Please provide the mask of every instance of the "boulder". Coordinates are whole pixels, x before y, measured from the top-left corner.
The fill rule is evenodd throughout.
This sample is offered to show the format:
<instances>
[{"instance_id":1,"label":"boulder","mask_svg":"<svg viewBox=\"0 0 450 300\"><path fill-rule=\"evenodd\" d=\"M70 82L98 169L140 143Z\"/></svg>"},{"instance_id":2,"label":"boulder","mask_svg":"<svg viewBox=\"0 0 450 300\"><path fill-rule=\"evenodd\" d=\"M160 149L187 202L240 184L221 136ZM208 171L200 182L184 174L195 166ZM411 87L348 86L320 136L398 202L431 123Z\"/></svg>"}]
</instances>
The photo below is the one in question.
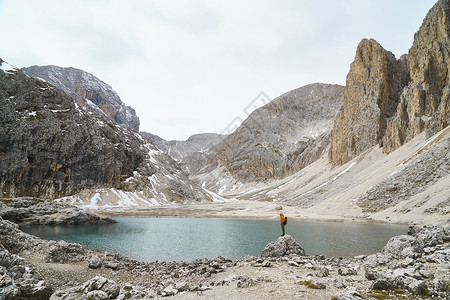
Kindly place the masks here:
<instances>
[{"instance_id":1,"label":"boulder","mask_svg":"<svg viewBox=\"0 0 450 300\"><path fill-rule=\"evenodd\" d=\"M420 257L423 251L423 243L415 237L408 235L399 235L401 236L396 236L390 239L386 245L383 249L382 253L392 258L400 259L407 258L416 258Z\"/></svg>"},{"instance_id":2,"label":"boulder","mask_svg":"<svg viewBox=\"0 0 450 300\"><path fill-rule=\"evenodd\" d=\"M302 246L298 243L296 241L293 237L289 235L285 235L278 238L275 242L271 242L267 244L263 251L261 255L263 257L279 257L292 255L296 255L305 256L305 252Z\"/></svg>"},{"instance_id":3,"label":"boulder","mask_svg":"<svg viewBox=\"0 0 450 300\"><path fill-rule=\"evenodd\" d=\"M102 259L97 255L95 255L91 260L88 266L89 268L94 269L100 268L102 264Z\"/></svg>"},{"instance_id":4,"label":"boulder","mask_svg":"<svg viewBox=\"0 0 450 300\"><path fill-rule=\"evenodd\" d=\"M80 261L84 259L84 250L80 244L74 243L70 243L63 241L59 241L51 245L47 255L46 260L50 262L58 262L62 263L67 262L73 262Z\"/></svg>"},{"instance_id":5,"label":"boulder","mask_svg":"<svg viewBox=\"0 0 450 300\"><path fill-rule=\"evenodd\" d=\"M98 291L98 290L102 291L107 294L108 298L111 299L115 298L119 295L120 289L119 285L116 282L101 276L97 276L84 283L83 288L84 293L88 293L94 291Z\"/></svg>"}]
</instances>

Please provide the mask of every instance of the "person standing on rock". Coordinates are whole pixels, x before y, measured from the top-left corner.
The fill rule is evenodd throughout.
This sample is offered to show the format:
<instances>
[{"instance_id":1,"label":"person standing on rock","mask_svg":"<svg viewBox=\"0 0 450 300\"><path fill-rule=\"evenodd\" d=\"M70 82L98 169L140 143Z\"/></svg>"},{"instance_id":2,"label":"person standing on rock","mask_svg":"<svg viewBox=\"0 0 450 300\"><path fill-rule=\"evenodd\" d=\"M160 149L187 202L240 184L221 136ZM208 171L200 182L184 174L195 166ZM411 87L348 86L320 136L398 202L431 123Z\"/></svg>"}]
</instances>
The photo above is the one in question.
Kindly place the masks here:
<instances>
[{"instance_id":1,"label":"person standing on rock","mask_svg":"<svg viewBox=\"0 0 450 300\"><path fill-rule=\"evenodd\" d=\"M283 213L280 213L280 223L282 231L282 235L280 236L284 236L285 234L285 227L287 223L287 217L285 217Z\"/></svg>"}]
</instances>

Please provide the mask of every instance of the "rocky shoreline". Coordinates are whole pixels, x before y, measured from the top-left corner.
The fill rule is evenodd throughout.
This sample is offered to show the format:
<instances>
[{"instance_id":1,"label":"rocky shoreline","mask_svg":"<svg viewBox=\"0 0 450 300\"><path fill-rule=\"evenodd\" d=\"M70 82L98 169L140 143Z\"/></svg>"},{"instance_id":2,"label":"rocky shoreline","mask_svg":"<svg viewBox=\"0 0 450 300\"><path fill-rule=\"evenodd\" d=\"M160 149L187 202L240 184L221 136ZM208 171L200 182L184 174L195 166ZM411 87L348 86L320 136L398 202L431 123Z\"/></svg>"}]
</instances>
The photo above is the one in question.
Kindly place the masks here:
<instances>
[{"instance_id":1,"label":"rocky shoreline","mask_svg":"<svg viewBox=\"0 0 450 300\"><path fill-rule=\"evenodd\" d=\"M26 225L78 225L99 224L118 223L114 219L107 217L99 216L98 214L67 204L57 203L50 201L43 201L37 198L25 198L6 199L2 199L0 203L0 217L7 220Z\"/></svg>"},{"instance_id":2,"label":"rocky shoreline","mask_svg":"<svg viewBox=\"0 0 450 300\"><path fill-rule=\"evenodd\" d=\"M305 256L303 248L291 237L287 235L267 245L261 256L232 260L221 257L212 260L200 259L190 262L154 262L146 263L128 259L112 252L87 249L74 243L47 241L22 232L16 223L0 218L0 299L148 299L164 297L178 299L232 299L244 297L248 299L269 299L283 297L287 299L410 299L429 298L446 299L450 292L450 220L427 227L412 226L408 235L393 237L379 253L367 256L359 256L352 258L329 258L322 256Z\"/></svg>"}]
</instances>

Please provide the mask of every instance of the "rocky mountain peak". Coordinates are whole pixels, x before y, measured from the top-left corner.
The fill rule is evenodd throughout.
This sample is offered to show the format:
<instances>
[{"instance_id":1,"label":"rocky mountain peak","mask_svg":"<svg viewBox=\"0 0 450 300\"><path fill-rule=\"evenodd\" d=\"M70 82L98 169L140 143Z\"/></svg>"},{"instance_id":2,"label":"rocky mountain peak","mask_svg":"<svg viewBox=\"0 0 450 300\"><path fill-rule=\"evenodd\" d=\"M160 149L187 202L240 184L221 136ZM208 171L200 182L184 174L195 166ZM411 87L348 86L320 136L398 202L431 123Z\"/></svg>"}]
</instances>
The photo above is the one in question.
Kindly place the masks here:
<instances>
[{"instance_id":1,"label":"rocky mountain peak","mask_svg":"<svg viewBox=\"0 0 450 300\"><path fill-rule=\"evenodd\" d=\"M211 149L206 158L207 165L198 165L201 158L189 161L185 160L190 171L198 174L211 171L216 168L225 168L236 178L243 182L282 178L299 170L316 160L325 150L329 142L329 135L337 112L341 106L343 87L338 85L314 83L288 92L276 98L267 104L251 113L245 121L232 133ZM213 180L214 177L208 176L208 180Z\"/></svg>"},{"instance_id":2,"label":"rocky mountain peak","mask_svg":"<svg viewBox=\"0 0 450 300\"><path fill-rule=\"evenodd\" d=\"M134 109L124 104L116 92L110 86L91 74L82 70L70 67L66 68L52 65L50 66L33 66L21 69L27 74L34 77L42 79L61 89L73 97L77 101L78 105L85 107L91 110L105 115L124 127L135 132L139 132L139 120Z\"/></svg>"},{"instance_id":3,"label":"rocky mountain peak","mask_svg":"<svg viewBox=\"0 0 450 300\"><path fill-rule=\"evenodd\" d=\"M449 37L450 27L450 5L448 0L443 0L437 2L427 15L415 37L414 42L408 54L401 57L397 60L393 54L385 49L374 40L363 39L358 46L354 61L347 76L343 104L339 112L334 125L329 156L330 161L335 165L340 165L375 145L379 144L386 153L393 151L425 130L429 136L446 127L449 123L449 109L450 87L449 83L450 57L450 41Z\"/></svg>"}]
</instances>

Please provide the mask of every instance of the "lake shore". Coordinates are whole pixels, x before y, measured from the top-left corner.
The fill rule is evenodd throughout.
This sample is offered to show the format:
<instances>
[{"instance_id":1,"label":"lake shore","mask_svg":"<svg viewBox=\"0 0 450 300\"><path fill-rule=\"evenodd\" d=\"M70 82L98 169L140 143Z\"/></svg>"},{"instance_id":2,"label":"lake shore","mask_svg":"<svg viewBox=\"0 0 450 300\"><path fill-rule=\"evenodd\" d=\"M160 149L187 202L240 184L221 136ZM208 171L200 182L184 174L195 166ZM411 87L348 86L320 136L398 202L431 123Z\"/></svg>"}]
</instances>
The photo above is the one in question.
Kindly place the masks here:
<instances>
[{"instance_id":1,"label":"lake shore","mask_svg":"<svg viewBox=\"0 0 450 300\"><path fill-rule=\"evenodd\" d=\"M6 299L22 299L20 295L38 299L66 300L71 299L150 299L154 298L177 299L277 299L338 299L342 300L370 298L402 299L406 296L413 297L433 296L442 298L449 291L450 281L448 271L450 264L450 221L431 227L412 227L409 234L392 238L381 252L368 256L362 255L352 258L293 255L287 253L280 256L258 257L249 257L233 260L221 257L212 260L200 259L190 262L158 262L146 263L128 259L114 253L83 248L78 244L42 240L19 230L18 225L0 218L0 233L2 265L8 266L2 278L5 283L2 288L12 297Z\"/></svg>"},{"instance_id":2,"label":"lake shore","mask_svg":"<svg viewBox=\"0 0 450 300\"><path fill-rule=\"evenodd\" d=\"M269 220L277 220L281 211L291 220L318 222L340 222L363 223L400 224L398 225L426 225L421 222L416 222L412 220L396 220L389 218L379 219L374 219L368 216L348 213L344 215L337 211L328 211L324 213L320 213L305 209L293 206L282 206L274 202L265 202L249 200L236 200L232 199L221 203L203 203L172 205L161 205L152 207L140 208L129 207L123 208L104 208L88 209L89 211L101 214L110 217L164 217L197 218L217 218Z\"/></svg>"}]
</instances>

